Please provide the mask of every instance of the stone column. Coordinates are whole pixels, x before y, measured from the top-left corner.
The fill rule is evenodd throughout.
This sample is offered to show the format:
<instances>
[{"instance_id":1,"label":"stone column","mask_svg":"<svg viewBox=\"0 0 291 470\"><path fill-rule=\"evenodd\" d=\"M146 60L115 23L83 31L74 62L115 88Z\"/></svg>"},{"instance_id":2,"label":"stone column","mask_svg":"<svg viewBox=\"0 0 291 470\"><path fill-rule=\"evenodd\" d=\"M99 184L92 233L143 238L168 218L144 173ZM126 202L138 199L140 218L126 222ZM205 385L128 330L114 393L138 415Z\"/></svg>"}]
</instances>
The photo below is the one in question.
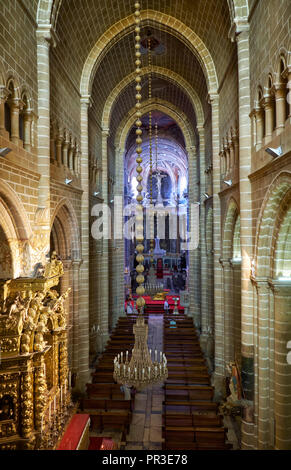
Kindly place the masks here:
<instances>
[{"instance_id":1,"label":"stone column","mask_svg":"<svg viewBox=\"0 0 291 470\"><path fill-rule=\"evenodd\" d=\"M224 152L225 151L226 169L225 174L226 178L228 178L230 170L230 150L229 145L227 139L225 142Z\"/></svg>"},{"instance_id":2,"label":"stone column","mask_svg":"<svg viewBox=\"0 0 291 470\"><path fill-rule=\"evenodd\" d=\"M39 185L39 208L50 209L50 71L49 54L50 44L55 45L52 26L50 25L39 25L39 26L36 32L37 40L37 57L38 79L38 164L40 176Z\"/></svg>"},{"instance_id":3,"label":"stone column","mask_svg":"<svg viewBox=\"0 0 291 470\"><path fill-rule=\"evenodd\" d=\"M56 162L56 130L54 124L55 123L51 123L50 138L50 158L51 164L55 164Z\"/></svg>"},{"instance_id":4,"label":"stone column","mask_svg":"<svg viewBox=\"0 0 291 470\"><path fill-rule=\"evenodd\" d=\"M225 260L221 259L221 264L223 268L223 278L224 300L224 351L225 371L227 364L234 360L234 343L233 320L234 314L233 309L234 305L233 300L233 282L230 260Z\"/></svg>"},{"instance_id":5,"label":"stone column","mask_svg":"<svg viewBox=\"0 0 291 470\"><path fill-rule=\"evenodd\" d=\"M233 321L234 349L234 356L240 365L241 363L241 261L231 260L232 272L233 299L233 310L232 314L234 319Z\"/></svg>"},{"instance_id":6,"label":"stone column","mask_svg":"<svg viewBox=\"0 0 291 470\"><path fill-rule=\"evenodd\" d=\"M3 136L7 133L5 127L5 103L10 93L8 89L2 86L0 86L0 135Z\"/></svg>"},{"instance_id":7,"label":"stone column","mask_svg":"<svg viewBox=\"0 0 291 470\"><path fill-rule=\"evenodd\" d=\"M24 113L24 149L28 151L29 153L31 150L31 126L33 117L32 114L31 110L26 110Z\"/></svg>"},{"instance_id":8,"label":"stone column","mask_svg":"<svg viewBox=\"0 0 291 470\"><path fill-rule=\"evenodd\" d=\"M22 105L19 99L13 97L10 101L11 121L11 141L17 145L18 145L19 141L19 118L20 110Z\"/></svg>"},{"instance_id":9,"label":"stone column","mask_svg":"<svg viewBox=\"0 0 291 470\"><path fill-rule=\"evenodd\" d=\"M265 95L264 98L264 104L263 104L265 111L265 131L266 129L265 136L265 144L266 144L272 140L272 138L274 127L274 109L273 111L274 102L273 97L270 95Z\"/></svg>"},{"instance_id":10,"label":"stone column","mask_svg":"<svg viewBox=\"0 0 291 470\"><path fill-rule=\"evenodd\" d=\"M259 106L255 109L256 127L256 151L260 150L262 146L263 142L264 134L264 113L263 109Z\"/></svg>"},{"instance_id":11,"label":"stone column","mask_svg":"<svg viewBox=\"0 0 291 470\"><path fill-rule=\"evenodd\" d=\"M267 279L260 279L256 278L255 282L257 293L257 355L256 353L257 360L255 365L256 373L256 394L255 413L257 417L257 449L264 450L270 449L271 444L270 439L270 424L271 420L270 411L270 371L271 367L269 354L270 352L270 335L273 333L270 330L270 288Z\"/></svg>"},{"instance_id":12,"label":"stone column","mask_svg":"<svg viewBox=\"0 0 291 470\"><path fill-rule=\"evenodd\" d=\"M72 140L71 139L69 143L68 156L68 167L73 173L74 168L73 167L73 158L74 150L74 146L72 142Z\"/></svg>"},{"instance_id":13,"label":"stone column","mask_svg":"<svg viewBox=\"0 0 291 470\"><path fill-rule=\"evenodd\" d=\"M249 26L246 19L237 24L237 34L236 38L237 42L238 60L239 96L239 168L240 190L241 250L242 254L241 269L241 307L242 329L242 383L244 390L246 399L252 401L254 393L253 387L254 363L253 320L252 286L250 281L251 261L253 254L251 225L252 217L251 192L251 185L248 176L251 171L251 122L249 117L251 109L250 100L250 63L249 40ZM243 419L242 422L242 449L248 449L252 448L253 423Z\"/></svg>"},{"instance_id":14,"label":"stone column","mask_svg":"<svg viewBox=\"0 0 291 470\"><path fill-rule=\"evenodd\" d=\"M224 396L224 378L225 374L224 367L224 323L222 305L223 300L222 271L220 262L221 244L221 211L219 195L220 189L220 176L219 153L220 149L219 120L219 94L211 94L210 99L212 110L212 143L213 165L213 232L215 235L213 238L213 255L214 277L214 323L215 345L214 367L215 369L213 378L216 391L217 398ZM208 323L212 324L211 318Z\"/></svg>"},{"instance_id":15,"label":"stone column","mask_svg":"<svg viewBox=\"0 0 291 470\"><path fill-rule=\"evenodd\" d=\"M235 152L234 143L232 137L232 135L229 141L229 145L230 159L230 171L231 175L233 174L234 166L235 156Z\"/></svg>"},{"instance_id":16,"label":"stone column","mask_svg":"<svg viewBox=\"0 0 291 470\"><path fill-rule=\"evenodd\" d=\"M275 85L274 83L275 94L276 116L276 131L277 135L280 134L285 127L286 111L286 87L285 83L276 83Z\"/></svg>"},{"instance_id":17,"label":"stone column","mask_svg":"<svg viewBox=\"0 0 291 470\"><path fill-rule=\"evenodd\" d=\"M199 144L200 156L200 230L200 249L201 269L200 274L201 296L201 330L200 343L204 354L207 350L207 344L209 332L209 327L207 309L208 302L207 299L208 295L207 280L207 265L206 242L206 235L205 231L206 225L206 211L203 194L206 192L205 158L205 134L204 127L198 127L200 146Z\"/></svg>"},{"instance_id":18,"label":"stone column","mask_svg":"<svg viewBox=\"0 0 291 470\"><path fill-rule=\"evenodd\" d=\"M62 158L62 153L63 137L63 133L61 129L59 129L57 134L56 141L56 156L57 164L60 168L61 167L63 163Z\"/></svg>"},{"instance_id":19,"label":"stone column","mask_svg":"<svg viewBox=\"0 0 291 470\"><path fill-rule=\"evenodd\" d=\"M101 280L100 284L101 304L101 318L100 327L102 338L102 344L104 349L108 337L109 315L109 296L110 292L109 287L109 241L103 238L102 243L102 249L100 271ZM104 204L108 205L108 143L109 129L103 129L102 132L102 196ZM103 223L103 231L105 228L105 234L107 231L107 226L106 228Z\"/></svg>"},{"instance_id":20,"label":"stone column","mask_svg":"<svg viewBox=\"0 0 291 470\"><path fill-rule=\"evenodd\" d=\"M124 304L125 300L124 291L124 268L125 246L124 233L123 229L124 221L123 215L124 203L124 172L123 168L124 164L123 156L124 152L119 148L116 149L115 168L115 173L117 180L114 186L114 195L120 197L120 208L115 208L114 229L114 242L115 250L114 257L116 261L115 285L117 290L116 294L117 298L116 307L117 311L114 312L113 325L115 326L119 316L124 316Z\"/></svg>"},{"instance_id":21,"label":"stone column","mask_svg":"<svg viewBox=\"0 0 291 470\"><path fill-rule=\"evenodd\" d=\"M89 238L90 234L89 229L89 189L88 166L89 159L88 156L89 147L88 138L88 110L90 103L90 96L82 96L81 99L81 186L83 191L81 205L81 254L82 262L80 270L79 297L79 317L78 360L79 364L77 380L77 387L82 390L89 378Z\"/></svg>"},{"instance_id":22,"label":"stone column","mask_svg":"<svg viewBox=\"0 0 291 470\"><path fill-rule=\"evenodd\" d=\"M189 255L189 298L190 302L189 315L193 317L194 324L198 331L200 331L201 325L200 296L200 266L199 253L198 248L194 250L190 248ZM197 151L195 146L192 146L186 149L188 154L189 178L189 210L192 211L192 204L199 202L199 194L197 181L198 177L197 162ZM191 211L189 218L191 224ZM189 228L193 231L193 226Z\"/></svg>"},{"instance_id":23,"label":"stone column","mask_svg":"<svg viewBox=\"0 0 291 470\"><path fill-rule=\"evenodd\" d=\"M287 356L288 350L287 345L291 340L291 320L290 316L291 308L291 286L290 282L276 280L271 283L274 293L275 336L275 449L280 450L291 450L291 366L287 361Z\"/></svg>"},{"instance_id":24,"label":"stone column","mask_svg":"<svg viewBox=\"0 0 291 470\"><path fill-rule=\"evenodd\" d=\"M70 142L68 133L65 130L64 135L63 144L62 148L62 152L63 158L62 157L64 167L68 168L69 167L68 156L68 151Z\"/></svg>"}]
</instances>

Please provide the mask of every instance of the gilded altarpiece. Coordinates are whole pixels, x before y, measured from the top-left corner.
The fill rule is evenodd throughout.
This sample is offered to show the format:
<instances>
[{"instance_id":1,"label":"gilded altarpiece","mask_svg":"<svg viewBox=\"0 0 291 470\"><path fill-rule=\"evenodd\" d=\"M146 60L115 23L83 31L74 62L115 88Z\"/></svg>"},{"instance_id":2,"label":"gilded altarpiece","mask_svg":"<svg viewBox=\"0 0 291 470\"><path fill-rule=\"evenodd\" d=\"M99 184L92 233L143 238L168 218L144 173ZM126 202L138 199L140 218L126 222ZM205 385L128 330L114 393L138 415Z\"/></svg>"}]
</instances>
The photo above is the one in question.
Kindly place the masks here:
<instances>
[{"instance_id":1,"label":"gilded altarpiece","mask_svg":"<svg viewBox=\"0 0 291 470\"><path fill-rule=\"evenodd\" d=\"M72 413L67 347L68 328L67 323L67 313L65 309L65 299L69 294L69 290L61 296L55 289L63 273L63 266L54 253L51 260L45 267L40 266L35 278L22 278L0 281L0 346L1 350L0 373L0 450L29 449L54 449Z\"/></svg>"}]
</instances>

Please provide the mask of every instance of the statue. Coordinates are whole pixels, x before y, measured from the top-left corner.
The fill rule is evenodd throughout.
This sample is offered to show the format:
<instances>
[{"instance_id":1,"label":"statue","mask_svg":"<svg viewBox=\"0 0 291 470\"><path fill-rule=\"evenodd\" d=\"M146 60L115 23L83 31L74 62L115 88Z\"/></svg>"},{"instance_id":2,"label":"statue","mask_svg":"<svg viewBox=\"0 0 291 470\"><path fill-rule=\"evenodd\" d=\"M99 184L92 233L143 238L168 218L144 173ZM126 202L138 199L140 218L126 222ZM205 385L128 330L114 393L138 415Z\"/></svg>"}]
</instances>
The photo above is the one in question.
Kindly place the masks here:
<instances>
[{"instance_id":1,"label":"statue","mask_svg":"<svg viewBox=\"0 0 291 470\"><path fill-rule=\"evenodd\" d=\"M163 206L163 200L162 196L161 191L162 180L168 176L166 175L162 175L159 170L154 176L155 176L157 183L158 194L157 195L157 204L162 204Z\"/></svg>"},{"instance_id":2,"label":"statue","mask_svg":"<svg viewBox=\"0 0 291 470\"><path fill-rule=\"evenodd\" d=\"M5 395L0 401L0 421L2 421L9 420L14 418L14 411L13 402L13 398L8 395Z\"/></svg>"},{"instance_id":3,"label":"statue","mask_svg":"<svg viewBox=\"0 0 291 470\"><path fill-rule=\"evenodd\" d=\"M241 385L239 371L236 362L230 362L226 367L230 375L230 379L229 386L230 393L225 402L221 404L220 409L220 414L231 415L240 414L242 405L241 398Z\"/></svg>"}]
</instances>

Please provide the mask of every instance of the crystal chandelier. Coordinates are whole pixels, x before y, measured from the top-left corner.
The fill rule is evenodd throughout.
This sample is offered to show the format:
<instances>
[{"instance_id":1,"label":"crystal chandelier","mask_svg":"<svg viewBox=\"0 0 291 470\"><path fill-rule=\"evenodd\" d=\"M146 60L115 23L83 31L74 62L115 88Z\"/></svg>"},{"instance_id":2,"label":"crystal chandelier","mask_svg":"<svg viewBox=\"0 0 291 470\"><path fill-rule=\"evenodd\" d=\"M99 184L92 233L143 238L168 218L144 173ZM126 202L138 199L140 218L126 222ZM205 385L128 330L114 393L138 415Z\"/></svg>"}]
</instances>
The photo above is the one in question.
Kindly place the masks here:
<instances>
[{"instance_id":1,"label":"crystal chandelier","mask_svg":"<svg viewBox=\"0 0 291 470\"><path fill-rule=\"evenodd\" d=\"M143 263L144 259L143 253L144 249L143 215L142 174L143 169L141 165L142 161L141 155L142 151L141 145L142 141L141 119L142 114L141 109L141 80L140 23L140 3L135 2L135 31L136 79L136 128L136 143L138 183L137 188L138 193L137 197L136 216L136 245L137 254L136 259L138 263L136 267L137 275L136 280L138 284L136 291L138 298L136 303L138 314L136 323L133 327L135 341L130 360L128 350L125 354L122 352L115 357L113 377L116 382L136 389L141 390L152 384L165 381L168 377L167 360L164 354L159 352L159 362L157 349L154 354L154 362L151 357L152 352L148 350L147 342L148 334L148 325L146 325L142 314L145 303L143 296L145 292L143 275L144 269Z\"/></svg>"},{"instance_id":2,"label":"crystal chandelier","mask_svg":"<svg viewBox=\"0 0 291 470\"><path fill-rule=\"evenodd\" d=\"M150 385L161 382L167 379L168 375L167 366L167 360L165 355L161 351L159 355L156 349L154 353L154 361L152 361L152 351L148 349L147 345L148 329L148 325L145 324L143 316L139 315L133 329L135 337L135 342L130 361L128 350L125 354L122 352L115 357L114 362L114 372L113 376L116 382L141 390Z\"/></svg>"}]
</instances>

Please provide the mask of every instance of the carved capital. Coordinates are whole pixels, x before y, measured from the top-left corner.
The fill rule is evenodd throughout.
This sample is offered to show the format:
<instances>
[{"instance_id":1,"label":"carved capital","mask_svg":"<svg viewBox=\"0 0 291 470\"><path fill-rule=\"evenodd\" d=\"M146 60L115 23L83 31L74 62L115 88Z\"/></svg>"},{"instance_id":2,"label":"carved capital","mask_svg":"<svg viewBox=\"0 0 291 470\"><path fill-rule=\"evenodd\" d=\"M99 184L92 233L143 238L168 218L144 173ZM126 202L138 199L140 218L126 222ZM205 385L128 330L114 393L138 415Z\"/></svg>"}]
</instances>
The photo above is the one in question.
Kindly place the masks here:
<instances>
[{"instance_id":1,"label":"carved capital","mask_svg":"<svg viewBox=\"0 0 291 470\"><path fill-rule=\"evenodd\" d=\"M11 93L10 90L3 86L0 86L0 104L1 104L6 101Z\"/></svg>"},{"instance_id":2,"label":"carved capital","mask_svg":"<svg viewBox=\"0 0 291 470\"><path fill-rule=\"evenodd\" d=\"M56 46L58 42L59 41L55 31L52 25L43 24L39 24L37 29L36 31L37 43L41 45L56 47Z\"/></svg>"}]
</instances>

